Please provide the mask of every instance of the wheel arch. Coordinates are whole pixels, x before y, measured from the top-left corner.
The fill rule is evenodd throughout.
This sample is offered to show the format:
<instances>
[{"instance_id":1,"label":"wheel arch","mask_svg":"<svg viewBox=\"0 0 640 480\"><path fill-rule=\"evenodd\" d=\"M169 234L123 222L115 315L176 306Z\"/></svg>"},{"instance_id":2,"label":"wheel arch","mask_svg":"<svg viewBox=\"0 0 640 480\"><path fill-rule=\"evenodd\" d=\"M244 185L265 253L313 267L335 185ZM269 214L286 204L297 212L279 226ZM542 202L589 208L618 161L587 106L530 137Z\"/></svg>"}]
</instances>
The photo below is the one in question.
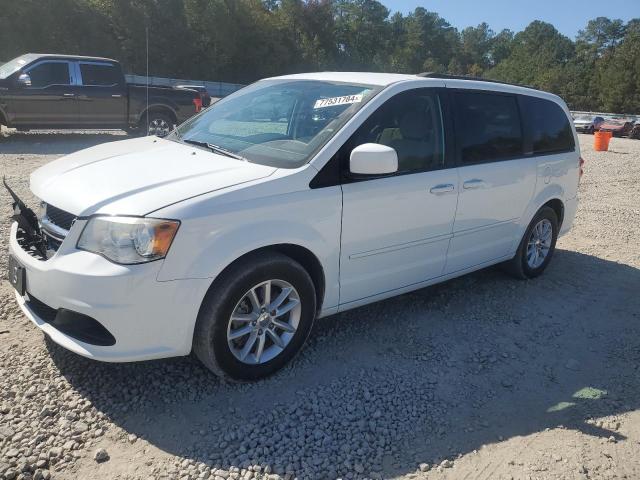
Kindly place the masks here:
<instances>
[{"instance_id":1,"label":"wheel arch","mask_svg":"<svg viewBox=\"0 0 640 480\"><path fill-rule=\"evenodd\" d=\"M9 126L8 123L8 118L3 109L0 106L0 125Z\"/></svg>"},{"instance_id":2,"label":"wheel arch","mask_svg":"<svg viewBox=\"0 0 640 480\"><path fill-rule=\"evenodd\" d=\"M560 228L562 225L564 217L564 208L565 210L564 204L561 199L557 198L553 198L542 205L536 212L545 207L549 207L553 209L557 216L558 220L558 227Z\"/></svg>"},{"instance_id":3,"label":"wheel arch","mask_svg":"<svg viewBox=\"0 0 640 480\"><path fill-rule=\"evenodd\" d=\"M536 194L529 204L520 221L518 231L514 239L511 252L515 253L530 223L535 216L542 208L547 207L552 208L558 217L558 226L560 228L564 219L565 208L563 199L564 192L561 186L557 184L552 184Z\"/></svg>"},{"instance_id":4,"label":"wheel arch","mask_svg":"<svg viewBox=\"0 0 640 480\"><path fill-rule=\"evenodd\" d=\"M241 255L226 266L221 271L213 280L207 291L207 292L216 286L217 281L236 265L250 257L256 255L271 251L280 253L287 256L297 262L307 271L313 282L316 294L316 311L321 312L324 299L326 286L326 279L324 269L318 257L312 251L305 247L296 244L284 243L280 243L256 248Z\"/></svg>"},{"instance_id":5,"label":"wheel arch","mask_svg":"<svg viewBox=\"0 0 640 480\"><path fill-rule=\"evenodd\" d=\"M165 105L150 105L149 107L144 109L138 118L138 125L145 121L148 112L150 116L153 113L160 113L167 114L177 125L177 116L174 110L169 107Z\"/></svg>"}]
</instances>

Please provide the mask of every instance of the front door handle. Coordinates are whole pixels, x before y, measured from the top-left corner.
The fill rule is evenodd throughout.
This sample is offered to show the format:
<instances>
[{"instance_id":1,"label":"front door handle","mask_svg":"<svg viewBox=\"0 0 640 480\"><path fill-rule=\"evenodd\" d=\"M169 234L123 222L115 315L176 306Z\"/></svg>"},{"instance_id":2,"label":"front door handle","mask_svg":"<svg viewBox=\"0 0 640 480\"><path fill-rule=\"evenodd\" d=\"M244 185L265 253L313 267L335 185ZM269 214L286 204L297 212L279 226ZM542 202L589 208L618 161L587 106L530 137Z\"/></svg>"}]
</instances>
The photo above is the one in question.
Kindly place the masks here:
<instances>
[{"instance_id":1,"label":"front door handle","mask_svg":"<svg viewBox=\"0 0 640 480\"><path fill-rule=\"evenodd\" d=\"M442 194L446 193L453 192L455 188L453 184L440 184L430 188L430 193L435 194Z\"/></svg>"},{"instance_id":2,"label":"front door handle","mask_svg":"<svg viewBox=\"0 0 640 480\"><path fill-rule=\"evenodd\" d=\"M122 95L120 94L112 94L111 97L114 98L122 98Z\"/></svg>"},{"instance_id":3,"label":"front door handle","mask_svg":"<svg viewBox=\"0 0 640 480\"><path fill-rule=\"evenodd\" d=\"M468 180L463 183L463 188L466 189L476 189L483 188L487 185L486 184L483 180L479 179L470 179L472 180Z\"/></svg>"},{"instance_id":4,"label":"front door handle","mask_svg":"<svg viewBox=\"0 0 640 480\"><path fill-rule=\"evenodd\" d=\"M74 98L76 95L73 93L65 93L64 92L63 97L68 98Z\"/></svg>"}]
</instances>

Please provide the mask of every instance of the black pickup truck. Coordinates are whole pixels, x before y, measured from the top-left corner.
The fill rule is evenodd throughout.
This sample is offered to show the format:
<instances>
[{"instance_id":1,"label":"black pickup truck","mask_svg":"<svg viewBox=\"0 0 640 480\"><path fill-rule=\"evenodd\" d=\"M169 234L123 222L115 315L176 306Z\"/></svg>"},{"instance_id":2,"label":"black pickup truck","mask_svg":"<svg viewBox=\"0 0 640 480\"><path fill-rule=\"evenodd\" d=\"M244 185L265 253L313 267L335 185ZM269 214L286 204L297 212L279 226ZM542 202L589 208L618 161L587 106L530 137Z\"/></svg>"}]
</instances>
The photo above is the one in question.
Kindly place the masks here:
<instances>
[{"instance_id":1,"label":"black pickup truck","mask_svg":"<svg viewBox=\"0 0 640 480\"><path fill-rule=\"evenodd\" d=\"M149 86L126 83L120 63L114 60L105 58L44 54L26 54L0 65L0 124L20 130L35 129L122 129L134 134L166 135L175 127L202 109L202 93L184 88Z\"/></svg>"}]
</instances>

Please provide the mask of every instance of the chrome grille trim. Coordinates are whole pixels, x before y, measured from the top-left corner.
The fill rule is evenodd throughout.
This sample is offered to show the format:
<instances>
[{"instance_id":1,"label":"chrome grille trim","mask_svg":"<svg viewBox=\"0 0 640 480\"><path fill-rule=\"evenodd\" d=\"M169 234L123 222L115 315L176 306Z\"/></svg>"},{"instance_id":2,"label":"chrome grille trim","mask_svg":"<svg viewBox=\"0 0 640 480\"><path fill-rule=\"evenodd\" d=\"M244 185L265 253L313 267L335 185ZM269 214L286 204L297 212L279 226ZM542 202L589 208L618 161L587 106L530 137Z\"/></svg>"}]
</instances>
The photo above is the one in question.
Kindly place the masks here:
<instances>
[{"instance_id":1,"label":"chrome grille trim","mask_svg":"<svg viewBox=\"0 0 640 480\"><path fill-rule=\"evenodd\" d=\"M69 231L53 223L49 217L45 215L40 221L41 227L45 232L48 235L61 242L65 239L69 232Z\"/></svg>"},{"instance_id":2,"label":"chrome grille trim","mask_svg":"<svg viewBox=\"0 0 640 480\"><path fill-rule=\"evenodd\" d=\"M45 214L44 216L48 218L51 224L52 224L67 232L70 230L77 217L74 215L49 204L47 204Z\"/></svg>"}]
</instances>

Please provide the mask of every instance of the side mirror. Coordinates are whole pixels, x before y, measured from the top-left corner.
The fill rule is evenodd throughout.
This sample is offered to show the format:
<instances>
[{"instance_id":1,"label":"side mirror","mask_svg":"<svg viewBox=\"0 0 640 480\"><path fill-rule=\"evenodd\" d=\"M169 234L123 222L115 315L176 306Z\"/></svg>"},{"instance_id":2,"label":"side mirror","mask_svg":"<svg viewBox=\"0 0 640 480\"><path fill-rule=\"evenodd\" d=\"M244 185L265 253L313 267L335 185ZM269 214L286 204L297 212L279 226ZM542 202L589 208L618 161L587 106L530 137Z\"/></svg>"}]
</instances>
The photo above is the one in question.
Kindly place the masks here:
<instances>
[{"instance_id":1,"label":"side mirror","mask_svg":"<svg viewBox=\"0 0 640 480\"><path fill-rule=\"evenodd\" d=\"M395 173L398 169L398 158L395 149L387 146L373 143L369 143L360 145L352 150L350 157L350 172L357 175L382 175Z\"/></svg>"},{"instance_id":2,"label":"side mirror","mask_svg":"<svg viewBox=\"0 0 640 480\"><path fill-rule=\"evenodd\" d=\"M20 74L17 80L17 85L24 88L25 87L30 87L32 84L30 76L26 73L21 73L23 74Z\"/></svg>"}]
</instances>

